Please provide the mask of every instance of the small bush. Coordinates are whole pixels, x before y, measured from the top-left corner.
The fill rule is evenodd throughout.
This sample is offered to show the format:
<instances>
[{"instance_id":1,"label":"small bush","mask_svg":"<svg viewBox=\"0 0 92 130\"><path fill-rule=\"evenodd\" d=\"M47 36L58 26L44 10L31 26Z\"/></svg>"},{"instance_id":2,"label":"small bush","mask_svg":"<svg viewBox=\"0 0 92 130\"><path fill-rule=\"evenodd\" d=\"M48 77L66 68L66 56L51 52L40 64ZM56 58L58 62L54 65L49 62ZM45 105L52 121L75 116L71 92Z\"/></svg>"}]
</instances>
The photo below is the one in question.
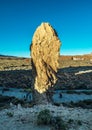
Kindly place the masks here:
<instances>
[{"instance_id":1,"label":"small bush","mask_svg":"<svg viewBox=\"0 0 92 130\"><path fill-rule=\"evenodd\" d=\"M62 117L56 116L58 117L53 117L51 122L52 126L56 129L54 130L66 130L66 126L67 127L64 122L61 118Z\"/></svg>"},{"instance_id":2,"label":"small bush","mask_svg":"<svg viewBox=\"0 0 92 130\"><path fill-rule=\"evenodd\" d=\"M40 111L37 117L37 124L40 125L46 125L50 124L51 118L50 111L48 109L44 109L46 110L42 110L41 113Z\"/></svg>"},{"instance_id":3,"label":"small bush","mask_svg":"<svg viewBox=\"0 0 92 130\"><path fill-rule=\"evenodd\" d=\"M78 125L82 125L82 123L79 119L77 122Z\"/></svg>"},{"instance_id":4,"label":"small bush","mask_svg":"<svg viewBox=\"0 0 92 130\"><path fill-rule=\"evenodd\" d=\"M16 98L12 101L13 104L18 105L19 104L24 105L24 101L20 99Z\"/></svg>"},{"instance_id":5,"label":"small bush","mask_svg":"<svg viewBox=\"0 0 92 130\"><path fill-rule=\"evenodd\" d=\"M9 117L13 117L13 113L9 112L7 112L7 114Z\"/></svg>"},{"instance_id":6,"label":"small bush","mask_svg":"<svg viewBox=\"0 0 92 130\"><path fill-rule=\"evenodd\" d=\"M39 113L37 117L37 124L40 125L49 125L50 124L54 130L66 130L67 126L63 120L62 121L61 117L57 116L56 117L52 117L50 114L50 111L47 109L44 110L40 112Z\"/></svg>"},{"instance_id":7,"label":"small bush","mask_svg":"<svg viewBox=\"0 0 92 130\"><path fill-rule=\"evenodd\" d=\"M73 123L73 119L69 119L68 121L69 125L71 123Z\"/></svg>"},{"instance_id":8,"label":"small bush","mask_svg":"<svg viewBox=\"0 0 92 130\"><path fill-rule=\"evenodd\" d=\"M60 106L60 103L56 102L54 102L55 107L56 106Z\"/></svg>"}]
</instances>

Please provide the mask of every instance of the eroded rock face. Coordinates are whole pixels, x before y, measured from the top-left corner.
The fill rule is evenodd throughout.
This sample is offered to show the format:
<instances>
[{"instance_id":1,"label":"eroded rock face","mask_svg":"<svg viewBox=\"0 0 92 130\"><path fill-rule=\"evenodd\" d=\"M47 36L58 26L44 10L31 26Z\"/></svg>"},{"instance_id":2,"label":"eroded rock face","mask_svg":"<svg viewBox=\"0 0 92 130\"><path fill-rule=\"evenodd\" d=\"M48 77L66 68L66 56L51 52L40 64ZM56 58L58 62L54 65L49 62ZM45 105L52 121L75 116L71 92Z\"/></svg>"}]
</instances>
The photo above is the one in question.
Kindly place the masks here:
<instances>
[{"instance_id":1,"label":"eroded rock face","mask_svg":"<svg viewBox=\"0 0 92 130\"><path fill-rule=\"evenodd\" d=\"M42 23L36 30L33 37L32 41L31 50L32 64L33 74L35 79L34 80L34 86L35 90L39 93L43 93L47 91L49 87L53 87L57 80L56 74L58 67L59 52L60 46L60 42L57 35L55 31L51 26L49 23Z\"/></svg>"}]
</instances>

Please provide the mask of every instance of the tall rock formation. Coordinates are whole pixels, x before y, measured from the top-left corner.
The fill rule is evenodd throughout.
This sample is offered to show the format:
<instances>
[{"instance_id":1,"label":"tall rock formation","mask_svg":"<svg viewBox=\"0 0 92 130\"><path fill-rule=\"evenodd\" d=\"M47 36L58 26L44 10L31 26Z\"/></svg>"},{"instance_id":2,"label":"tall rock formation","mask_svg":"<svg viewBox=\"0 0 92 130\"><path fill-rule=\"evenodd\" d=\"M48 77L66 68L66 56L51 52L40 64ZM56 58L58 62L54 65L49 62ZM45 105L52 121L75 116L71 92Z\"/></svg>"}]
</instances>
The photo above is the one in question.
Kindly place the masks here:
<instances>
[{"instance_id":1,"label":"tall rock formation","mask_svg":"<svg viewBox=\"0 0 92 130\"><path fill-rule=\"evenodd\" d=\"M49 23L42 23L36 30L33 37L31 47L32 66L34 86L34 88L36 91L38 93L43 95L43 93L44 93L51 87L53 87L57 80L56 71L57 73L58 65L59 54L60 46L60 42L56 32Z\"/></svg>"}]
</instances>

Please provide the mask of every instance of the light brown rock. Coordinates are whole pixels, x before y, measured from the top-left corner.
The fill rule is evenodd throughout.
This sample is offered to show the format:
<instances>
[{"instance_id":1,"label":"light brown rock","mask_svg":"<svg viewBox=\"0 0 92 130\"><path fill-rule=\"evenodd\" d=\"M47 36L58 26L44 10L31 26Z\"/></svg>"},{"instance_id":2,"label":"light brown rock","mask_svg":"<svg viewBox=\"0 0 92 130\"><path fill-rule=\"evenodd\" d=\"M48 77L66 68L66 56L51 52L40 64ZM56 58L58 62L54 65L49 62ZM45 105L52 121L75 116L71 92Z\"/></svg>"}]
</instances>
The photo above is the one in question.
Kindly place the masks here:
<instances>
[{"instance_id":1,"label":"light brown rock","mask_svg":"<svg viewBox=\"0 0 92 130\"><path fill-rule=\"evenodd\" d=\"M41 94L45 92L51 87L53 87L57 80L56 71L57 73L58 66L59 52L60 46L60 42L59 40L56 32L49 23L42 23L36 30L33 37L32 41L31 50L32 66L33 74L35 79L34 80L34 87L37 92Z\"/></svg>"}]
</instances>

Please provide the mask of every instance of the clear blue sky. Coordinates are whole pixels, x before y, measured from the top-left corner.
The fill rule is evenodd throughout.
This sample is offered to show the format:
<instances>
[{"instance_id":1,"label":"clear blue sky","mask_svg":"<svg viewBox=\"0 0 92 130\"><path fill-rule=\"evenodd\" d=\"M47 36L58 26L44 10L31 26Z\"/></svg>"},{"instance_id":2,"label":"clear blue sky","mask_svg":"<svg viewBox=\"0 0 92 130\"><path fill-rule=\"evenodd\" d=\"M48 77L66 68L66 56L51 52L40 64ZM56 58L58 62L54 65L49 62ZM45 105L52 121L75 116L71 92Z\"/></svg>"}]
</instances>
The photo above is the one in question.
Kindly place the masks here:
<instances>
[{"instance_id":1,"label":"clear blue sky","mask_svg":"<svg viewBox=\"0 0 92 130\"><path fill-rule=\"evenodd\" d=\"M29 46L32 40L33 33L34 33L37 26L41 24L43 22L49 22L56 30L62 43L61 50L61 54L76 54L91 53L92 51L92 0L0 0L0 54L12 55L21 56L28 56L30 55L29 50Z\"/></svg>"}]
</instances>

